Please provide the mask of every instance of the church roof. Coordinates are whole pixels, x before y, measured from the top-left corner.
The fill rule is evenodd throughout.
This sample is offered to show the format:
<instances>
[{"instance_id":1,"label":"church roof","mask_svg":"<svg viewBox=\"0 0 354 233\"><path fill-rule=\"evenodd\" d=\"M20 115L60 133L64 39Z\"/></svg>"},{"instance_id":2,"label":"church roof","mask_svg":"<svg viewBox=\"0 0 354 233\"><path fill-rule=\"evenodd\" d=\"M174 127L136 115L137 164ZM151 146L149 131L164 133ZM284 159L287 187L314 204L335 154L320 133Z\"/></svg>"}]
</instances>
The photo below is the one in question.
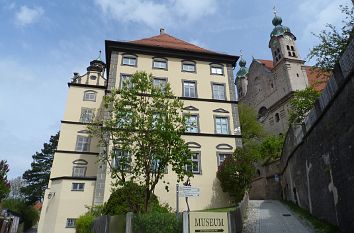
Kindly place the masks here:
<instances>
[{"instance_id":1,"label":"church roof","mask_svg":"<svg viewBox=\"0 0 354 233\"><path fill-rule=\"evenodd\" d=\"M325 89L327 83L330 77L331 76L327 73L320 72L320 70L311 66L305 66L305 68L308 79L309 84L316 90L320 92ZM254 59L264 65L265 67L271 71L273 68L273 61L271 60Z\"/></svg>"},{"instance_id":2,"label":"church roof","mask_svg":"<svg viewBox=\"0 0 354 233\"><path fill-rule=\"evenodd\" d=\"M166 33L162 33L162 34L155 36L138 40L130 41L128 43L143 45L158 47L171 49L175 49L187 51L191 51L203 53L210 53L217 54L217 53L200 47L169 35Z\"/></svg>"}]
</instances>

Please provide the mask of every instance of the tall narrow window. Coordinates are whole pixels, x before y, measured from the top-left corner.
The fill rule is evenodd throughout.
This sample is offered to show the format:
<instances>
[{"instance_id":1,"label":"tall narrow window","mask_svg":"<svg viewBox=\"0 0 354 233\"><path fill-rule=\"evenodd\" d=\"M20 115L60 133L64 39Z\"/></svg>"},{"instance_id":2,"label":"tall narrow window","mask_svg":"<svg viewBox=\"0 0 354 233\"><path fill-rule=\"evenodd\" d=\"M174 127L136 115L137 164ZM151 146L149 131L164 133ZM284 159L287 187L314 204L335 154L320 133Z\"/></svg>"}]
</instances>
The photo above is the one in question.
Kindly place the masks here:
<instances>
[{"instance_id":1,"label":"tall narrow window","mask_svg":"<svg viewBox=\"0 0 354 233\"><path fill-rule=\"evenodd\" d=\"M167 80L162 78L154 78L153 81L153 85L156 87L162 89L160 90L165 90L167 82Z\"/></svg>"},{"instance_id":2,"label":"tall narrow window","mask_svg":"<svg viewBox=\"0 0 354 233\"><path fill-rule=\"evenodd\" d=\"M113 154L114 152L114 157L112 163L112 167L116 169L123 170L129 170L130 168L131 159L130 155L128 151L124 151L120 149L114 149Z\"/></svg>"},{"instance_id":3,"label":"tall narrow window","mask_svg":"<svg viewBox=\"0 0 354 233\"><path fill-rule=\"evenodd\" d=\"M84 123L88 123L92 122L94 114L94 109L88 108L81 108L80 122Z\"/></svg>"},{"instance_id":4,"label":"tall narrow window","mask_svg":"<svg viewBox=\"0 0 354 233\"><path fill-rule=\"evenodd\" d=\"M77 138L76 146L75 150L77 151L84 152L88 152L90 148L90 138L86 136L84 136L78 135Z\"/></svg>"},{"instance_id":5,"label":"tall narrow window","mask_svg":"<svg viewBox=\"0 0 354 233\"><path fill-rule=\"evenodd\" d=\"M228 134L229 132L229 127L228 118L226 117L215 117L215 132L218 134Z\"/></svg>"},{"instance_id":6,"label":"tall narrow window","mask_svg":"<svg viewBox=\"0 0 354 233\"><path fill-rule=\"evenodd\" d=\"M121 76L120 85L120 89L127 88L131 88L132 86L131 80L129 79L131 79L131 75L122 74Z\"/></svg>"},{"instance_id":7,"label":"tall narrow window","mask_svg":"<svg viewBox=\"0 0 354 233\"><path fill-rule=\"evenodd\" d=\"M212 84L213 98L214 99L220 100L224 100L226 99L225 96L225 85L223 84Z\"/></svg>"},{"instance_id":8,"label":"tall narrow window","mask_svg":"<svg viewBox=\"0 0 354 233\"><path fill-rule=\"evenodd\" d=\"M220 166L225 160L227 158L231 156L231 154L227 154L221 153L219 154L218 155L217 160L218 164L216 165Z\"/></svg>"},{"instance_id":9,"label":"tall narrow window","mask_svg":"<svg viewBox=\"0 0 354 233\"><path fill-rule=\"evenodd\" d=\"M194 81L184 81L183 84L183 96L186 97L193 97L193 98L197 97L196 86L196 82Z\"/></svg>"},{"instance_id":10,"label":"tall narrow window","mask_svg":"<svg viewBox=\"0 0 354 233\"><path fill-rule=\"evenodd\" d=\"M182 71L189 72L196 72L196 66L195 62L189 61L183 61L182 64Z\"/></svg>"},{"instance_id":11,"label":"tall narrow window","mask_svg":"<svg viewBox=\"0 0 354 233\"><path fill-rule=\"evenodd\" d=\"M137 66L137 57L133 55L123 55L122 61L122 65L133 66Z\"/></svg>"},{"instance_id":12,"label":"tall narrow window","mask_svg":"<svg viewBox=\"0 0 354 233\"><path fill-rule=\"evenodd\" d=\"M278 122L280 121L280 118L279 113L276 113L275 116L275 121Z\"/></svg>"},{"instance_id":13,"label":"tall narrow window","mask_svg":"<svg viewBox=\"0 0 354 233\"><path fill-rule=\"evenodd\" d=\"M86 101L94 101L95 103L96 99L96 92L94 91L92 91L88 90L90 91L86 91L84 92L84 96L83 100Z\"/></svg>"},{"instance_id":14,"label":"tall narrow window","mask_svg":"<svg viewBox=\"0 0 354 233\"><path fill-rule=\"evenodd\" d=\"M191 115L187 117L186 118L186 132L193 133L197 133L199 132L198 121L198 115Z\"/></svg>"},{"instance_id":15,"label":"tall narrow window","mask_svg":"<svg viewBox=\"0 0 354 233\"><path fill-rule=\"evenodd\" d=\"M201 172L201 162L200 153L198 152L192 152L191 159L192 163L191 165L187 165L186 168L187 171L190 171L195 174L200 174Z\"/></svg>"}]
</instances>

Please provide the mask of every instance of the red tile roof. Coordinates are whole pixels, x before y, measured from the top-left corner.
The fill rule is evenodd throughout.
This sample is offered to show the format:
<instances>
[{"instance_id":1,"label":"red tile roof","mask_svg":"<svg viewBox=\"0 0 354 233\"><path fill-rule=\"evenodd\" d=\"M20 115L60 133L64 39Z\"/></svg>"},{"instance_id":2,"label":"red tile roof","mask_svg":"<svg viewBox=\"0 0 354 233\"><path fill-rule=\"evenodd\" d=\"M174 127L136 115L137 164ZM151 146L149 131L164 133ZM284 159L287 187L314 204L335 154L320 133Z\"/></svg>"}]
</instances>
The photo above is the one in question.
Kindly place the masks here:
<instances>
[{"instance_id":1,"label":"red tile roof","mask_svg":"<svg viewBox=\"0 0 354 233\"><path fill-rule=\"evenodd\" d=\"M314 68L311 66L305 66L306 72L308 79L309 84L316 90L320 92L325 89L327 83L330 77L330 74L326 73L321 73L319 69L318 68ZM272 70L274 66L273 67L273 62L272 60L268 60L256 59L256 61L257 61L264 65L267 69Z\"/></svg>"},{"instance_id":2,"label":"red tile roof","mask_svg":"<svg viewBox=\"0 0 354 233\"><path fill-rule=\"evenodd\" d=\"M175 49L187 51L191 51L205 53L215 53L213 54L217 53L200 47L195 45L179 39L169 35L165 33L159 35L148 38L138 40L130 41L129 43L144 45L160 47L165 48Z\"/></svg>"}]
</instances>

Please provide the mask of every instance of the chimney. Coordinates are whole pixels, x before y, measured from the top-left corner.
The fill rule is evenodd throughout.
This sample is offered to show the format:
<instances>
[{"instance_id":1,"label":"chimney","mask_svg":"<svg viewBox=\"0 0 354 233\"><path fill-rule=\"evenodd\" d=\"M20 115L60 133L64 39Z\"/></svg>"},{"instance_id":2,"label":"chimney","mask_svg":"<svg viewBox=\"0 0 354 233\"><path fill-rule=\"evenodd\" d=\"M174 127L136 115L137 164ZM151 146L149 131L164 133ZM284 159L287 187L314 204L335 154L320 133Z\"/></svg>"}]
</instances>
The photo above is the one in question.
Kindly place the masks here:
<instances>
[{"instance_id":1,"label":"chimney","mask_svg":"<svg viewBox=\"0 0 354 233\"><path fill-rule=\"evenodd\" d=\"M160 28L160 35L164 34L165 33L165 29L164 28Z\"/></svg>"}]
</instances>

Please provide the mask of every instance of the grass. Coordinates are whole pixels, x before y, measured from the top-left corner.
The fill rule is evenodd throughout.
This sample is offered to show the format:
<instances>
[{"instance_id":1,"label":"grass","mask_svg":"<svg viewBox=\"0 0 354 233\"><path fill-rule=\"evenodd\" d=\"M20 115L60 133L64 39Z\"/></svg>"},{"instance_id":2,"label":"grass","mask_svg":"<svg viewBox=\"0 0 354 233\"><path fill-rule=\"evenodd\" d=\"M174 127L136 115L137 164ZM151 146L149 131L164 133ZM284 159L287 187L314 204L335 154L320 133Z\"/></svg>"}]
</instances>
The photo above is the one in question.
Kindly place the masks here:
<instances>
[{"instance_id":1,"label":"grass","mask_svg":"<svg viewBox=\"0 0 354 233\"><path fill-rule=\"evenodd\" d=\"M215 208L211 209L200 210L197 212L225 212L232 211L236 210L236 207L234 206L230 206L232 207Z\"/></svg>"},{"instance_id":2,"label":"grass","mask_svg":"<svg viewBox=\"0 0 354 233\"><path fill-rule=\"evenodd\" d=\"M316 217L312 215L306 210L301 208L292 202L288 201L281 201L286 205L301 218L306 220L311 223L311 224L315 229L317 233L342 233L338 228L337 226L331 224L319 219Z\"/></svg>"}]
</instances>

